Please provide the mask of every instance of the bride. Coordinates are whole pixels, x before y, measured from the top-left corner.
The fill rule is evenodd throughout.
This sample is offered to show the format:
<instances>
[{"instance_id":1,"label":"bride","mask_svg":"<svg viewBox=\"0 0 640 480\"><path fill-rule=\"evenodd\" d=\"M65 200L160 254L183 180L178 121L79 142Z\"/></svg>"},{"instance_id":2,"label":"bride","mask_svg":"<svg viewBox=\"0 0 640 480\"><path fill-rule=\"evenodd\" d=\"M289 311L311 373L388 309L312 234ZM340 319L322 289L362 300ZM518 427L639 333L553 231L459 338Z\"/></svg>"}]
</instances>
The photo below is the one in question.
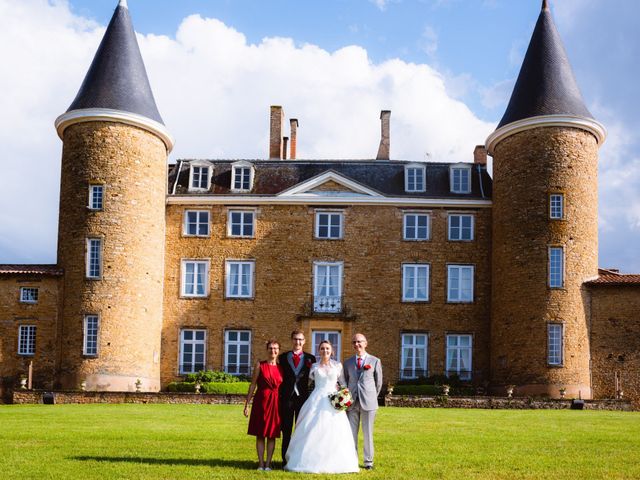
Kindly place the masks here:
<instances>
[{"instance_id":1,"label":"bride","mask_svg":"<svg viewBox=\"0 0 640 480\"><path fill-rule=\"evenodd\" d=\"M320 360L311 367L310 375L315 381L315 388L301 409L287 453L285 470L297 472L318 473L347 473L359 471L357 454L354 443L352 431L345 411L335 410L328 397L330 393L336 392L339 379L344 380L342 376L343 368L341 363L331 360L332 346L326 339L319 345Z\"/></svg>"}]
</instances>

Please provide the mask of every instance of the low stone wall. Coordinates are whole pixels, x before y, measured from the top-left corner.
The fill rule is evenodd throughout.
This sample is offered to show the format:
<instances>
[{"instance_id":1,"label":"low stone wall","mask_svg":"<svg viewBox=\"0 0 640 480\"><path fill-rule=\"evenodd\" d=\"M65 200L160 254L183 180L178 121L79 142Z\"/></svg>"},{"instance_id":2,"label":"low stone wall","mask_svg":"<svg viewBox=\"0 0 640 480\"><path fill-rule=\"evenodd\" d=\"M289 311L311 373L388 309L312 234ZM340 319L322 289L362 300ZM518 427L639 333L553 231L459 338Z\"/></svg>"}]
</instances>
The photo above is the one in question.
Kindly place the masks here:
<instances>
[{"instance_id":1,"label":"low stone wall","mask_svg":"<svg viewBox=\"0 0 640 480\"><path fill-rule=\"evenodd\" d=\"M483 397L413 396L406 396L386 395L385 400L385 406L424 408L455 408L480 409L568 409L572 407L573 399L542 399L523 397L508 398L504 397ZM629 401L621 400L605 399L601 400L582 400L584 410L607 410L628 411L633 410L632 405Z\"/></svg>"},{"instance_id":2,"label":"low stone wall","mask_svg":"<svg viewBox=\"0 0 640 480\"><path fill-rule=\"evenodd\" d=\"M16 390L13 394L13 404L41 404L45 403L62 404L79 404L106 403L117 404L121 403L134 404L243 404L246 397L245 395L231 394L226 395L212 394L179 393L165 392L103 392L55 391L51 392L38 390Z\"/></svg>"}]
</instances>

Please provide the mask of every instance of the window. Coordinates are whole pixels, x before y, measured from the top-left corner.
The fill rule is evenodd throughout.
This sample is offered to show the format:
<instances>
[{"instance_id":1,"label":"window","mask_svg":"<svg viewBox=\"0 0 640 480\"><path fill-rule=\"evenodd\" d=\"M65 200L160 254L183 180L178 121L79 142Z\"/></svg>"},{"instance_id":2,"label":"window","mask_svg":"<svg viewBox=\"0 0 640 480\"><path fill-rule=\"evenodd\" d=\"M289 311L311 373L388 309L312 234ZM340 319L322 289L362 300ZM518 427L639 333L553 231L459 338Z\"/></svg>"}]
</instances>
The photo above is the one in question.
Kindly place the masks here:
<instances>
[{"instance_id":1,"label":"window","mask_svg":"<svg viewBox=\"0 0 640 480\"><path fill-rule=\"evenodd\" d=\"M226 294L227 298L249 298L253 297L253 277L254 261L226 261Z\"/></svg>"},{"instance_id":2,"label":"window","mask_svg":"<svg viewBox=\"0 0 640 480\"><path fill-rule=\"evenodd\" d=\"M340 361L341 355L340 356L341 348L341 333L338 331L312 331L312 350L313 354L319 358L319 351L318 351L320 343L325 340L329 341L331 343L333 351L331 357L333 360Z\"/></svg>"},{"instance_id":3,"label":"window","mask_svg":"<svg viewBox=\"0 0 640 480\"><path fill-rule=\"evenodd\" d=\"M210 186L210 170L208 166L201 166L191 165L190 172L190 190L208 190Z\"/></svg>"},{"instance_id":4,"label":"window","mask_svg":"<svg viewBox=\"0 0 640 480\"><path fill-rule=\"evenodd\" d=\"M18 346L18 355L35 355L36 335L36 326L30 325L19 325Z\"/></svg>"},{"instance_id":5,"label":"window","mask_svg":"<svg viewBox=\"0 0 640 480\"><path fill-rule=\"evenodd\" d=\"M427 377L427 334L402 334L401 339L401 370L400 375L402 379L411 379L421 377Z\"/></svg>"},{"instance_id":6,"label":"window","mask_svg":"<svg viewBox=\"0 0 640 480\"><path fill-rule=\"evenodd\" d=\"M429 214L425 214L405 213L403 219L403 236L404 240L415 240L417 241L429 239L429 222L430 218Z\"/></svg>"},{"instance_id":7,"label":"window","mask_svg":"<svg viewBox=\"0 0 640 480\"><path fill-rule=\"evenodd\" d=\"M102 265L102 240L97 238L87 238L87 245L86 268L86 277L92 279L98 279L101 277Z\"/></svg>"},{"instance_id":8,"label":"window","mask_svg":"<svg viewBox=\"0 0 640 480\"><path fill-rule=\"evenodd\" d=\"M548 324L548 365L563 365L563 324L552 324Z\"/></svg>"},{"instance_id":9,"label":"window","mask_svg":"<svg viewBox=\"0 0 640 480\"><path fill-rule=\"evenodd\" d=\"M456 193L471 193L471 171L470 167L464 166L466 167L450 167L450 184L451 192Z\"/></svg>"},{"instance_id":10,"label":"window","mask_svg":"<svg viewBox=\"0 0 640 480\"><path fill-rule=\"evenodd\" d=\"M447 344L446 361L447 376L458 375L461 380L470 380L472 371L472 335L447 335L446 344Z\"/></svg>"},{"instance_id":11,"label":"window","mask_svg":"<svg viewBox=\"0 0 640 480\"><path fill-rule=\"evenodd\" d=\"M254 236L254 223L255 215L253 211L231 210L228 217L228 228L227 232L230 237L248 237L250 238Z\"/></svg>"},{"instance_id":12,"label":"window","mask_svg":"<svg viewBox=\"0 0 640 480\"><path fill-rule=\"evenodd\" d=\"M90 185L89 190L89 208L93 210L103 210L103 189L104 189L103 185Z\"/></svg>"},{"instance_id":13,"label":"window","mask_svg":"<svg viewBox=\"0 0 640 480\"><path fill-rule=\"evenodd\" d=\"M550 194L550 219L564 219L564 194Z\"/></svg>"},{"instance_id":14,"label":"window","mask_svg":"<svg viewBox=\"0 0 640 480\"><path fill-rule=\"evenodd\" d=\"M341 312L342 280L342 276L343 262L337 262L329 263L327 262L316 262L314 265L314 312L338 313Z\"/></svg>"},{"instance_id":15,"label":"window","mask_svg":"<svg viewBox=\"0 0 640 480\"><path fill-rule=\"evenodd\" d=\"M410 302L429 301L429 264L403 264L403 293L402 300L406 302Z\"/></svg>"},{"instance_id":16,"label":"window","mask_svg":"<svg viewBox=\"0 0 640 480\"><path fill-rule=\"evenodd\" d=\"M474 267L467 265L448 265L448 291L447 302L453 302L466 303L473 302L473 295L474 297L473 287Z\"/></svg>"},{"instance_id":17,"label":"window","mask_svg":"<svg viewBox=\"0 0 640 480\"><path fill-rule=\"evenodd\" d=\"M473 233L474 227L474 216L466 214L450 214L448 218L448 239L452 241L471 241L474 237Z\"/></svg>"},{"instance_id":18,"label":"window","mask_svg":"<svg viewBox=\"0 0 640 480\"><path fill-rule=\"evenodd\" d=\"M83 355L88 356L97 356L98 343L98 339L99 317L96 315L85 315L84 319L83 338Z\"/></svg>"},{"instance_id":19,"label":"window","mask_svg":"<svg viewBox=\"0 0 640 480\"><path fill-rule=\"evenodd\" d=\"M187 297L203 297L207 296L209 269L209 260L182 260L182 280L181 295Z\"/></svg>"},{"instance_id":20,"label":"window","mask_svg":"<svg viewBox=\"0 0 640 480\"><path fill-rule=\"evenodd\" d=\"M316 212L316 238L321 239L340 239L343 235L342 230L343 216L343 212Z\"/></svg>"},{"instance_id":21,"label":"window","mask_svg":"<svg viewBox=\"0 0 640 480\"><path fill-rule=\"evenodd\" d=\"M193 236L209 236L209 211L194 211L186 210L184 216L184 235Z\"/></svg>"},{"instance_id":22,"label":"window","mask_svg":"<svg viewBox=\"0 0 640 480\"><path fill-rule=\"evenodd\" d=\"M245 162L241 162L232 166L232 178L231 189L234 191L251 191L253 184L253 166Z\"/></svg>"},{"instance_id":23,"label":"window","mask_svg":"<svg viewBox=\"0 0 640 480\"><path fill-rule=\"evenodd\" d=\"M549 247L549 286L552 288L562 288L564 285L564 251L563 247Z\"/></svg>"},{"instance_id":24,"label":"window","mask_svg":"<svg viewBox=\"0 0 640 480\"><path fill-rule=\"evenodd\" d=\"M251 338L251 332L247 330L227 330L225 333L225 372L233 374L242 374L246 375L250 374Z\"/></svg>"},{"instance_id":25,"label":"window","mask_svg":"<svg viewBox=\"0 0 640 480\"><path fill-rule=\"evenodd\" d=\"M180 348L179 373L182 374L194 373L205 370L206 350L206 331L199 329L185 329L180 331Z\"/></svg>"},{"instance_id":26,"label":"window","mask_svg":"<svg viewBox=\"0 0 640 480\"><path fill-rule=\"evenodd\" d=\"M426 190L425 181L425 166L405 166L405 192L423 192Z\"/></svg>"},{"instance_id":27,"label":"window","mask_svg":"<svg viewBox=\"0 0 640 480\"><path fill-rule=\"evenodd\" d=\"M39 292L38 288L32 287L20 287L20 302L25 303L38 303Z\"/></svg>"}]
</instances>

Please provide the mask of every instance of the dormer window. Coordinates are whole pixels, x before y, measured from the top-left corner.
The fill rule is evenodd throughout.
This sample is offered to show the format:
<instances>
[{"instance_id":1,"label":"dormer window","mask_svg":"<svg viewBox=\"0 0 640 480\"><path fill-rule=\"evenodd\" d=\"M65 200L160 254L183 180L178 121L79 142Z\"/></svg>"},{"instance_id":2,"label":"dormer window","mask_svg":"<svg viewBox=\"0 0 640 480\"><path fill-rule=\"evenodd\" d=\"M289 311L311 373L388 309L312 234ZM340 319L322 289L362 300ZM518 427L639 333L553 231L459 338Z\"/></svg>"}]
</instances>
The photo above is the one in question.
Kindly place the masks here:
<instances>
[{"instance_id":1,"label":"dormer window","mask_svg":"<svg viewBox=\"0 0 640 480\"><path fill-rule=\"evenodd\" d=\"M191 165L190 169L189 190L192 191L206 191L210 189L211 170L209 166L201 165Z\"/></svg>"},{"instance_id":2,"label":"dormer window","mask_svg":"<svg viewBox=\"0 0 640 480\"><path fill-rule=\"evenodd\" d=\"M247 162L237 162L232 165L232 169L231 190L238 192L248 192L253 188L254 166Z\"/></svg>"},{"instance_id":3,"label":"dormer window","mask_svg":"<svg viewBox=\"0 0 640 480\"><path fill-rule=\"evenodd\" d=\"M463 194L471 192L471 168L468 166L450 166L450 189L452 193L456 193Z\"/></svg>"},{"instance_id":4,"label":"dormer window","mask_svg":"<svg viewBox=\"0 0 640 480\"><path fill-rule=\"evenodd\" d=\"M422 192L426 191L425 167L421 165L407 165L405 168L405 192Z\"/></svg>"}]
</instances>

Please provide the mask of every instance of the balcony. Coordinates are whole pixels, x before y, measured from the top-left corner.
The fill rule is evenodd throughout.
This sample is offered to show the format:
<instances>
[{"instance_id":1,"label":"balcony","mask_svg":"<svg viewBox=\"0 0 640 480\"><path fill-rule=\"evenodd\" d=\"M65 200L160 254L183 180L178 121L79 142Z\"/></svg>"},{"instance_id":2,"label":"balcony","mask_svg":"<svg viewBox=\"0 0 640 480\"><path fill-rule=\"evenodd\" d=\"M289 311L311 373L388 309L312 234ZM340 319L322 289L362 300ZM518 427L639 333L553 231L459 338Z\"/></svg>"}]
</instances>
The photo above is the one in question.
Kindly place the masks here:
<instances>
[{"instance_id":1,"label":"balcony","mask_svg":"<svg viewBox=\"0 0 640 480\"><path fill-rule=\"evenodd\" d=\"M314 312L319 313L342 313L342 296L319 296L314 298Z\"/></svg>"}]
</instances>

